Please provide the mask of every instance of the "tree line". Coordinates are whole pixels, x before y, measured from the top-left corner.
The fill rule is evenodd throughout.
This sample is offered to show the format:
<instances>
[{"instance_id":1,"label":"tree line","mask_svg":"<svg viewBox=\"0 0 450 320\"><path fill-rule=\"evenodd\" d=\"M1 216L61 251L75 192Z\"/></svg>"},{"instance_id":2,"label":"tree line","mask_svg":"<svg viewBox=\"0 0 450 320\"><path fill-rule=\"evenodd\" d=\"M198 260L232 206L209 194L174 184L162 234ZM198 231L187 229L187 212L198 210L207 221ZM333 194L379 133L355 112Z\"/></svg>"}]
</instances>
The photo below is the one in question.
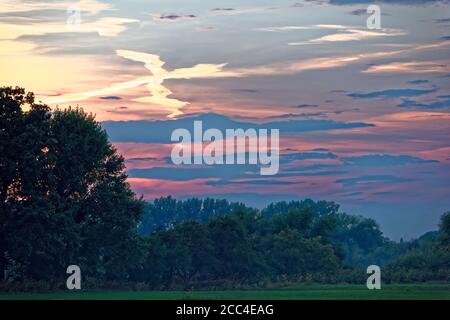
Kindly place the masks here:
<instances>
[{"instance_id":1,"label":"tree line","mask_svg":"<svg viewBox=\"0 0 450 320\"><path fill-rule=\"evenodd\" d=\"M373 219L347 214L339 211L339 205L333 202L307 200L273 203L261 210L251 208L239 203L230 203L225 200L201 199L176 200L171 197L163 197L149 204L146 209L140 227L141 232L148 229L145 224L151 225L153 231L146 236L149 250L145 267L137 271L138 280L150 284L152 288L165 289L200 287L213 287L311 282L328 283L350 282L355 283L364 283L366 278L365 267L374 264L383 267L383 279L387 282L412 282L433 280L450 281L450 252L449 248L450 212L442 216L439 231L429 232L416 240L395 242L383 236L379 226ZM217 202L228 208L223 215L217 214L213 204ZM176 212L177 216L168 216L166 212Z\"/></svg>"}]
</instances>

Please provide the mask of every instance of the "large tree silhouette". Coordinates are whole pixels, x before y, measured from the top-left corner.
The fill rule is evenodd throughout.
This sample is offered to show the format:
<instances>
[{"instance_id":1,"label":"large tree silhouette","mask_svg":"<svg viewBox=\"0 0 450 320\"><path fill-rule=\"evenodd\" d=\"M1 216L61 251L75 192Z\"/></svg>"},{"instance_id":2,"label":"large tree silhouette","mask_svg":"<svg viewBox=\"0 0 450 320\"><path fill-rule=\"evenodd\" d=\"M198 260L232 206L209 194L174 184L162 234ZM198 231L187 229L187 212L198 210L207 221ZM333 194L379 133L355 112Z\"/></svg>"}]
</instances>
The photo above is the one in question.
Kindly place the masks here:
<instances>
[{"instance_id":1,"label":"large tree silhouette","mask_svg":"<svg viewBox=\"0 0 450 320\"><path fill-rule=\"evenodd\" d=\"M143 208L142 201L138 200L128 186L124 172L124 160L109 142L105 132L92 116L77 108L51 112L50 107L34 102L34 95L21 88L0 87L0 272L13 269L15 277L38 279L53 279L64 276L66 267L71 264L79 264L85 274L103 278L126 277L126 270L140 259L139 248L140 240L136 233L136 226Z\"/></svg>"}]
</instances>

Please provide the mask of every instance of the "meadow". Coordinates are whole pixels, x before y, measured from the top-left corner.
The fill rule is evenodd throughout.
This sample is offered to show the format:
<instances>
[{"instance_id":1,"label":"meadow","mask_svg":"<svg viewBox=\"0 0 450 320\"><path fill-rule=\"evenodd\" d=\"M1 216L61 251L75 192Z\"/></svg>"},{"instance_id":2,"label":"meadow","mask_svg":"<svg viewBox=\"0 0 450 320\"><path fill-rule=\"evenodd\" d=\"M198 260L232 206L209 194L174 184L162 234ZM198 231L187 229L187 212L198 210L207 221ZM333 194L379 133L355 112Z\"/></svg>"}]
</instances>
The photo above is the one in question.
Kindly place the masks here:
<instances>
[{"instance_id":1,"label":"meadow","mask_svg":"<svg viewBox=\"0 0 450 320\"><path fill-rule=\"evenodd\" d=\"M423 284L387 284L382 286L381 290L368 290L365 285L305 285L283 288L230 291L136 291L132 292L118 291L103 291L93 292L77 291L73 292L65 291L50 293L0 294L0 300L229 300L350 300L450 300L450 283L425 283Z\"/></svg>"}]
</instances>

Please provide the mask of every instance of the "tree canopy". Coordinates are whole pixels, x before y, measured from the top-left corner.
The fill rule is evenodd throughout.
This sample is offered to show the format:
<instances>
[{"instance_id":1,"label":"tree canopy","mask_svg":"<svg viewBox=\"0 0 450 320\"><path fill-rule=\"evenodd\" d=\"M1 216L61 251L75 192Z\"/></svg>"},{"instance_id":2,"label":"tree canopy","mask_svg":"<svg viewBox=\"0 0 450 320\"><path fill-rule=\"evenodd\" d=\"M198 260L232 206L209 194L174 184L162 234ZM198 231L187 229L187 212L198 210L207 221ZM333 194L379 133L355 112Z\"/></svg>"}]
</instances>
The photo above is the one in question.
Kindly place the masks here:
<instances>
[{"instance_id":1,"label":"tree canopy","mask_svg":"<svg viewBox=\"0 0 450 320\"><path fill-rule=\"evenodd\" d=\"M136 231L136 225L141 216L144 203L135 197L126 181L124 170L124 159L108 141L107 134L95 120L93 115L85 113L81 108L50 111L49 107L35 102L34 95L20 88L0 88L0 229L0 272L16 266L14 277L26 277L34 279L47 279L64 276L65 268L71 264L81 265L86 273L101 277L125 277L130 265L138 261L139 238Z\"/></svg>"}]
</instances>

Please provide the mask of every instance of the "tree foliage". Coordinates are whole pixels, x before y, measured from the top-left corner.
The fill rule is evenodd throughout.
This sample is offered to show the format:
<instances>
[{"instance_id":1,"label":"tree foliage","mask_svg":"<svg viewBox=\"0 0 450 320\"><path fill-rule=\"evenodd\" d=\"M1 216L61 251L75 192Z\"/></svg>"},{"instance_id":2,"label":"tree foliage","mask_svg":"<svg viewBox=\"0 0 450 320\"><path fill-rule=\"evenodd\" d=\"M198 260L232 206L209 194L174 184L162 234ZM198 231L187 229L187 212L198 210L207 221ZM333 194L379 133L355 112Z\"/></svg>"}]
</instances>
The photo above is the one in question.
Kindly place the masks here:
<instances>
[{"instance_id":1,"label":"tree foliage","mask_svg":"<svg viewBox=\"0 0 450 320\"><path fill-rule=\"evenodd\" d=\"M26 93L23 88L0 88L0 173L0 229L0 271L8 270L8 266L12 264L20 267L16 277L36 279L50 279L63 276L68 265L80 264L86 273L101 277L125 277L130 264L140 262L139 250L141 241L136 232L136 225L142 213L143 203L136 199L125 180L124 160L109 142L106 133L92 116L77 108L51 112L46 105L35 103L33 93Z\"/></svg>"}]
</instances>

